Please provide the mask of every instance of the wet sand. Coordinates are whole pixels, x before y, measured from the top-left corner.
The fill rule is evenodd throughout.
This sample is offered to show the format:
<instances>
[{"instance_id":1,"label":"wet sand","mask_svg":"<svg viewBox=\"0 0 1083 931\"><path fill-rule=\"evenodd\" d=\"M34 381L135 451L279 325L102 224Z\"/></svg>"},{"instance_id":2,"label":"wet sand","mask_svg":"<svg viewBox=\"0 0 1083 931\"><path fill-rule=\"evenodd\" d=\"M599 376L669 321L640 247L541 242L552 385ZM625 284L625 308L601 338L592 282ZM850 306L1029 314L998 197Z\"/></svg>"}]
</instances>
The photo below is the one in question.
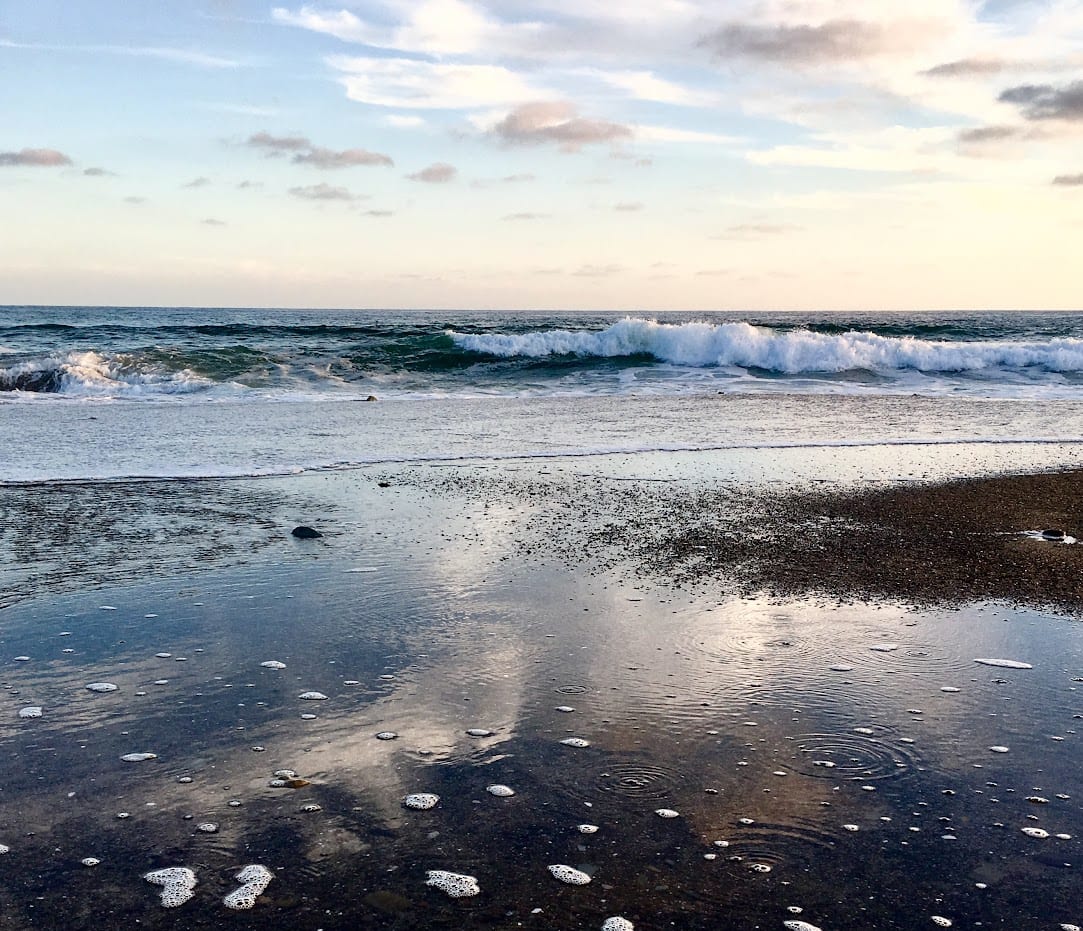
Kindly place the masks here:
<instances>
[{"instance_id":1,"label":"wet sand","mask_svg":"<svg viewBox=\"0 0 1083 931\"><path fill-rule=\"evenodd\" d=\"M0 612L0 740L0 842L10 847L0 874L0 911L5 928L87 928L138 922L145 928L259 928L285 920L299 927L600 929L605 918L624 915L639 928L777 928L798 919L828 931L933 927L932 916L950 917L957 928L1077 925L1083 815L1078 740L1083 724L1083 646L1075 571L1081 547L1020 538L1017 532L1057 525L1072 534L1081 473L990 478L927 486L625 480L620 462L588 476L578 462L372 470L257 482L185 483L183 493L132 485L83 488L77 528L43 501L27 524L9 528L8 606ZM199 881L191 901L167 910L142 874L173 865L193 869ZM228 912L223 903L241 866L263 863L275 877L250 911ZM425 882L431 869L477 876L481 894L456 900ZM129 553L99 530L121 513L139 546ZM564 885L549 873L564 864L593 877L587 885ZM441 796L432 810L405 809L403 796L423 791ZM288 536L294 522L319 526L325 537L301 542ZM975 658L1010 659L1031 668L980 665ZM288 768L303 785L275 785L275 773ZM98 680L117 684L113 693L87 691ZM487 792L494 783L515 789L508 799ZM141 763L120 760L133 751L156 754ZM42 707L41 718L19 718L26 706Z\"/></svg>"}]
</instances>

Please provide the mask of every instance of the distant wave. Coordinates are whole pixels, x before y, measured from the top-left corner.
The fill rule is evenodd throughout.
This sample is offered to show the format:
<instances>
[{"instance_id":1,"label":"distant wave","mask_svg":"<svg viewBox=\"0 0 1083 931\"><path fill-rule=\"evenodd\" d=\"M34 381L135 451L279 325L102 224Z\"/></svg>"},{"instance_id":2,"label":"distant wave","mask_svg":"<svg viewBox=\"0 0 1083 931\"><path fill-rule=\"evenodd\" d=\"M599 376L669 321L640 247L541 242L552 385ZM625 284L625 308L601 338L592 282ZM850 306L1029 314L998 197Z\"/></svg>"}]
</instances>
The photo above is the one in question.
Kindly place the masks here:
<instances>
[{"instance_id":1,"label":"distant wave","mask_svg":"<svg viewBox=\"0 0 1083 931\"><path fill-rule=\"evenodd\" d=\"M867 370L877 372L911 370L942 373L1034 368L1050 372L1083 372L1083 340L1069 336L1039 341L938 341L907 337L890 337L868 332L826 334L803 330L778 330L739 322L719 324L697 323L668 324L630 317L598 331L553 330L502 334L466 334L448 331L456 345L466 350L506 358L540 358L563 355L610 358L642 355L671 364L690 367L735 366L776 372L789 375Z\"/></svg>"}]
</instances>

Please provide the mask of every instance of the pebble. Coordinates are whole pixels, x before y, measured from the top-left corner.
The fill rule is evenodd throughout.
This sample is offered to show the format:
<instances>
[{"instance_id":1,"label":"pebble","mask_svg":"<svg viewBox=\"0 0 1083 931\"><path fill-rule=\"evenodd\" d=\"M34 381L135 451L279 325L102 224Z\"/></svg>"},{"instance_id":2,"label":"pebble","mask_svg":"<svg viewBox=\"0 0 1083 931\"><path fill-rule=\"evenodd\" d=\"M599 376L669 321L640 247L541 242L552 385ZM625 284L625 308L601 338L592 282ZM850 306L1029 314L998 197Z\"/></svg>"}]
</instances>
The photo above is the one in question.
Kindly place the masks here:
<instances>
[{"instance_id":1,"label":"pebble","mask_svg":"<svg viewBox=\"0 0 1083 931\"><path fill-rule=\"evenodd\" d=\"M120 759L125 762L142 762L157 759L157 754L148 752L136 752L123 755Z\"/></svg>"},{"instance_id":2,"label":"pebble","mask_svg":"<svg viewBox=\"0 0 1083 931\"><path fill-rule=\"evenodd\" d=\"M382 731L375 735L376 739L384 741L393 740L399 736L396 732L386 731Z\"/></svg>"},{"instance_id":3,"label":"pebble","mask_svg":"<svg viewBox=\"0 0 1083 931\"><path fill-rule=\"evenodd\" d=\"M287 669L286 664L276 660L268 660L260 663L261 667L273 669Z\"/></svg>"}]
</instances>

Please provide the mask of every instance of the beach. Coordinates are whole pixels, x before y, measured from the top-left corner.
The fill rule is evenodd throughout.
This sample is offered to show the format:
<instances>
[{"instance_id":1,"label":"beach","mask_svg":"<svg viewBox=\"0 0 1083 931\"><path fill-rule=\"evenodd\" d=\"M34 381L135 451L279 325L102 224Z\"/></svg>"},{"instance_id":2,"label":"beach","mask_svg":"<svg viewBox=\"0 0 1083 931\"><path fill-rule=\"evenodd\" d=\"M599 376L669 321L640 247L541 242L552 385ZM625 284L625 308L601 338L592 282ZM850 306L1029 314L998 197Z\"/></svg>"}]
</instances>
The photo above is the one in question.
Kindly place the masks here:
<instances>
[{"instance_id":1,"label":"beach","mask_svg":"<svg viewBox=\"0 0 1083 931\"><path fill-rule=\"evenodd\" d=\"M506 358L471 355L454 373L470 390L376 394L368 380L303 397L229 381L173 397L114 384L93 398L69 370L66 393L12 392L0 405L8 453L0 494L3 777L0 781L0 909L5 927L261 927L282 920L301 928L420 927L595 929L620 916L638 927L884 929L1077 925L1083 787L1077 765L1083 709L1080 554L1083 419L1061 376L1027 373L1012 391L958 390L957 375L917 398L887 384L856 388L852 373L808 389L804 375L721 375L715 368L640 372L635 385L610 362L523 363L513 391ZM238 893L242 867L266 869L260 890ZM762 379L763 391L721 390L721 377ZM658 378L687 382L678 393L640 390ZM602 378L605 389L567 391L568 365L578 384ZM134 352L117 344L113 367Z\"/></svg>"}]
</instances>

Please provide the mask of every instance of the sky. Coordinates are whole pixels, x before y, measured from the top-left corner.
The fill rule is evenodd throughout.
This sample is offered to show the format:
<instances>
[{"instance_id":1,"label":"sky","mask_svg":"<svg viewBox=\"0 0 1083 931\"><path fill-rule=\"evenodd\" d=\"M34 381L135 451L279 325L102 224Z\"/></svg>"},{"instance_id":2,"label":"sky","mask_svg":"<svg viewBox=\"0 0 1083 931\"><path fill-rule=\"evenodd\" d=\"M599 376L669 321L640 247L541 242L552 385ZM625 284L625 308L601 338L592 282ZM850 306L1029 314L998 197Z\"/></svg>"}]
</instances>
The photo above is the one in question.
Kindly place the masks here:
<instances>
[{"instance_id":1,"label":"sky","mask_svg":"<svg viewBox=\"0 0 1083 931\"><path fill-rule=\"evenodd\" d=\"M1083 0L342 0L301 4L288 0L0 0L0 304L553 309L1078 309L1083 307Z\"/></svg>"}]
</instances>

